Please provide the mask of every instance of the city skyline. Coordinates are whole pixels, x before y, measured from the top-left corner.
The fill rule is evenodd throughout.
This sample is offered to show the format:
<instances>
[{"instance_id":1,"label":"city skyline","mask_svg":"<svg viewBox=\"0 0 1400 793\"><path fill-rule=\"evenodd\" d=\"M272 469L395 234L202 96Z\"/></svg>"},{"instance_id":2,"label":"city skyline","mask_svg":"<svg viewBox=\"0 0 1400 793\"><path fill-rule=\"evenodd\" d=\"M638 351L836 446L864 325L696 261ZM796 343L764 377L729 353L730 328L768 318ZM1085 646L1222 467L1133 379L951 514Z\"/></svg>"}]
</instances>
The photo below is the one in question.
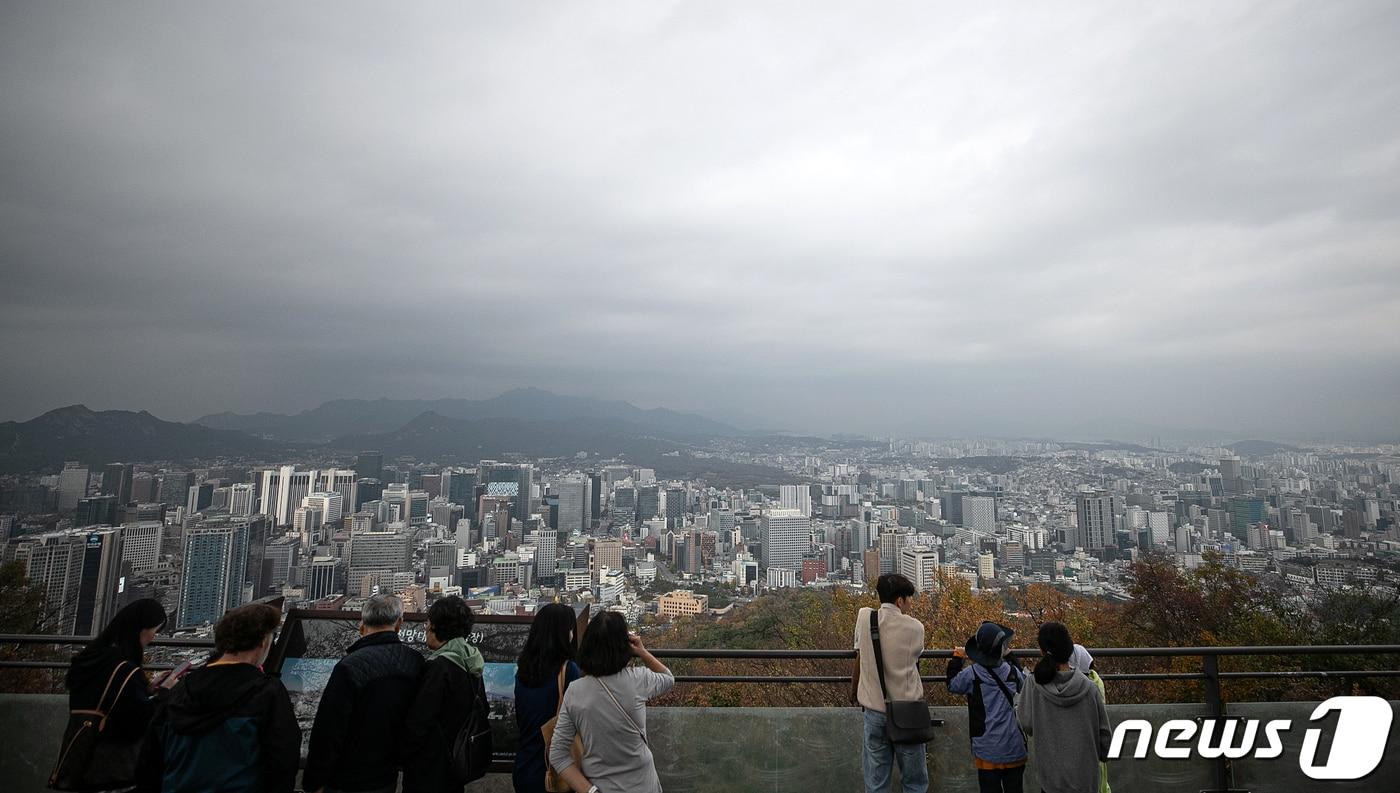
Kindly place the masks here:
<instances>
[{"instance_id":1,"label":"city skyline","mask_svg":"<svg viewBox=\"0 0 1400 793\"><path fill-rule=\"evenodd\" d=\"M718 8L651 3L613 9L462 6L415 12L341 5L292 8L12 5L0 12L0 311L1 418L24 420L65 404L139 410L182 422L217 411L294 413L334 398L483 398L523 385L692 412L747 428L886 436L1168 437L1192 431L1239 437L1391 440L1400 437L1400 266L1400 114L1395 85L1400 8L1380 2L1330 6L1187 3L1126 13L1110 3L1034 9L827 6Z\"/></svg>"}]
</instances>

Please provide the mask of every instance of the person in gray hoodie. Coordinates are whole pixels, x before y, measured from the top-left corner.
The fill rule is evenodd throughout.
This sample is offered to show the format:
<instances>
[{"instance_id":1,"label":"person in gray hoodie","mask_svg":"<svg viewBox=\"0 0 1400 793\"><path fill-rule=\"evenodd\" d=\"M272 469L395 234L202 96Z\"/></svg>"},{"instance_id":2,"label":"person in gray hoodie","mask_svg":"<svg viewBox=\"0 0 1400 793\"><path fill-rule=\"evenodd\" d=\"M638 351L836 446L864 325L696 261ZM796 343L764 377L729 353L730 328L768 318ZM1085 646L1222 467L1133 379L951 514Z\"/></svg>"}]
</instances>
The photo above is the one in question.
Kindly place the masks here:
<instances>
[{"instance_id":1,"label":"person in gray hoodie","mask_svg":"<svg viewBox=\"0 0 1400 793\"><path fill-rule=\"evenodd\" d=\"M1099 763L1106 760L1111 741L1112 730L1103 696L1087 677L1072 670L1069 663L1075 646L1067 628L1057 621L1040 625L1038 640L1042 655L1026 688L1017 699L1017 721L1031 740L1032 764L1044 793L1097 793L1099 781Z\"/></svg>"}]
</instances>

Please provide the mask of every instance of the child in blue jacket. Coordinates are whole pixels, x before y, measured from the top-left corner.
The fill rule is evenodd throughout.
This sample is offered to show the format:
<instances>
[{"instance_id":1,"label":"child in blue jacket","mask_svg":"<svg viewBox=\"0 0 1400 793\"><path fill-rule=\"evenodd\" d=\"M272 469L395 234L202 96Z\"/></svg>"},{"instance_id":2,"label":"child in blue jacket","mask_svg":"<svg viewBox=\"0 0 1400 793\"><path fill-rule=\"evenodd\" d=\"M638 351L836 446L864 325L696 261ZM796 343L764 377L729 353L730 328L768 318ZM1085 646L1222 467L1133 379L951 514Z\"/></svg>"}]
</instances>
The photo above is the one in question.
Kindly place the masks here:
<instances>
[{"instance_id":1,"label":"child in blue jacket","mask_svg":"<svg viewBox=\"0 0 1400 793\"><path fill-rule=\"evenodd\" d=\"M1018 725L1014 702L1022 687L1023 677L1020 669L1005 660L1014 632L1011 628L990 621L982 623L964 648L955 648L947 667L947 686L950 693L967 696L972 752L977 773L980 793L1022 793L1024 773L1028 758L1026 743Z\"/></svg>"}]
</instances>

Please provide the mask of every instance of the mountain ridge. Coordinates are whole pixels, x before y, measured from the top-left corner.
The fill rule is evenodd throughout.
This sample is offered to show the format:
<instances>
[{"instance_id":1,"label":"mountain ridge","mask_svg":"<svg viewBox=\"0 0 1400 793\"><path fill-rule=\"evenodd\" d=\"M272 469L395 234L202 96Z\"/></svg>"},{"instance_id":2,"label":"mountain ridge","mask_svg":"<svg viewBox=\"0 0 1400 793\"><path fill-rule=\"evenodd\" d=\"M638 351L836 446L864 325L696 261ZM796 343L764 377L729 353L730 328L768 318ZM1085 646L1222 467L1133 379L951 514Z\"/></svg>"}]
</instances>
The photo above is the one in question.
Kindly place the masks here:
<instances>
[{"instance_id":1,"label":"mountain ridge","mask_svg":"<svg viewBox=\"0 0 1400 793\"><path fill-rule=\"evenodd\" d=\"M216 429L236 430L260 437L283 441L326 443L350 434L372 434L393 432L427 412L462 420L499 419L519 419L552 421L601 418L621 419L658 432L685 437L734 436L745 434L734 427L699 415L662 408L643 409L624 401L563 396L539 388L520 388L483 400L458 399L404 400L382 398L375 400L341 399L328 401L297 414L280 414L265 412L242 414L226 412L202 416L192 423Z\"/></svg>"}]
</instances>

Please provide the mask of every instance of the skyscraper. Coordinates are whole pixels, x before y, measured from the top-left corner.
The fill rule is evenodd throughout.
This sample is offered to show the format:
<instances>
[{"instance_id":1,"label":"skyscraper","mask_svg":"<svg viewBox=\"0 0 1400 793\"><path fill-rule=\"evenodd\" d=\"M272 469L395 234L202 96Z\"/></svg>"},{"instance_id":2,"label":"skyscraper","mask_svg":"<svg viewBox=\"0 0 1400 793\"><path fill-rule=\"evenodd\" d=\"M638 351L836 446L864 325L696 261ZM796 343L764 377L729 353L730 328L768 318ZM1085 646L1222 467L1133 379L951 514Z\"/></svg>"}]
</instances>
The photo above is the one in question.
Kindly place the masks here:
<instances>
[{"instance_id":1,"label":"skyscraper","mask_svg":"<svg viewBox=\"0 0 1400 793\"><path fill-rule=\"evenodd\" d=\"M899 572L911 581L920 593L931 591L937 585L937 572L939 568L939 559L936 549L925 546L906 546L901 549L899 557Z\"/></svg>"},{"instance_id":2,"label":"skyscraper","mask_svg":"<svg viewBox=\"0 0 1400 793\"><path fill-rule=\"evenodd\" d=\"M108 463L104 468L101 487L101 495L116 496L118 504L125 504L131 502L133 470L133 466L128 463Z\"/></svg>"},{"instance_id":3,"label":"skyscraper","mask_svg":"<svg viewBox=\"0 0 1400 793\"><path fill-rule=\"evenodd\" d=\"M1250 496L1234 496L1229 501L1228 510L1230 517L1230 533L1235 537L1244 541L1248 536L1248 529L1250 525L1262 522L1266 519L1266 508L1265 501L1261 498Z\"/></svg>"},{"instance_id":4,"label":"skyscraper","mask_svg":"<svg viewBox=\"0 0 1400 793\"><path fill-rule=\"evenodd\" d=\"M115 496L106 495L83 498L79 500L74 511L73 527L81 527L97 525L115 525L118 520L118 504Z\"/></svg>"},{"instance_id":5,"label":"skyscraper","mask_svg":"<svg viewBox=\"0 0 1400 793\"><path fill-rule=\"evenodd\" d=\"M89 483L89 468L77 462L67 462L59 475L58 492L58 509L62 512L67 512L75 509L79 500L86 497Z\"/></svg>"},{"instance_id":6,"label":"skyscraper","mask_svg":"<svg viewBox=\"0 0 1400 793\"><path fill-rule=\"evenodd\" d=\"M229 510L230 515L241 516L248 516L254 514L256 503L256 490L255 485L248 483L230 485Z\"/></svg>"},{"instance_id":7,"label":"skyscraper","mask_svg":"<svg viewBox=\"0 0 1400 793\"><path fill-rule=\"evenodd\" d=\"M678 529L684 525L685 516L688 510L688 493L685 485L673 484L666 488L664 495L664 508L667 528Z\"/></svg>"},{"instance_id":8,"label":"skyscraper","mask_svg":"<svg viewBox=\"0 0 1400 793\"><path fill-rule=\"evenodd\" d=\"M760 535L762 554L762 564L764 568L781 568L800 572L802 558L809 550L811 526L809 517L796 510L767 510L762 516Z\"/></svg>"},{"instance_id":9,"label":"skyscraper","mask_svg":"<svg viewBox=\"0 0 1400 793\"><path fill-rule=\"evenodd\" d=\"M1080 492L1077 496L1076 504L1078 527L1078 546L1088 550L1098 550L1113 544L1115 503L1115 498L1104 490L1089 492Z\"/></svg>"},{"instance_id":10,"label":"skyscraper","mask_svg":"<svg viewBox=\"0 0 1400 793\"><path fill-rule=\"evenodd\" d=\"M366 584L391 580L395 573L411 571L411 545L409 536L392 532L370 532L356 535L351 539L347 591L352 596L361 596L371 594Z\"/></svg>"},{"instance_id":11,"label":"skyscraper","mask_svg":"<svg viewBox=\"0 0 1400 793\"><path fill-rule=\"evenodd\" d=\"M996 526L996 503L994 498L989 496L976 496L966 495L961 498L962 508L963 526L983 534L993 534Z\"/></svg>"},{"instance_id":12,"label":"skyscraper","mask_svg":"<svg viewBox=\"0 0 1400 793\"><path fill-rule=\"evenodd\" d=\"M812 515L812 504L810 486L804 485L781 485L780 490L780 509L795 509L808 516Z\"/></svg>"},{"instance_id":13,"label":"skyscraper","mask_svg":"<svg viewBox=\"0 0 1400 793\"><path fill-rule=\"evenodd\" d=\"M101 630L116 612L121 571L121 533L119 529L90 530L75 529L38 536L36 543L23 550L18 558L24 562L29 583L44 592L45 608L55 615L57 633L90 636Z\"/></svg>"},{"instance_id":14,"label":"skyscraper","mask_svg":"<svg viewBox=\"0 0 1400 793\"><path fill-rule=\"evenodd\" d=\"M555 482L553 488L559 499L559 513L558 526L559 530L571 533L582 531L588 527L587 518L587 480L581 476L573 475Z\"/></svg>"},{"instance_id":15,"label":"skyscraper","mask_svg":"<svg viewBox=\"0 0 1400 793\"><path fill-rule=\"evenodd\" d=\"M160 560L163 542L164 523L147 521L122 525L122 563L129 566L133 572L155 566Z\"/></svg>"},{"instance_id":16,"label":"skyscraper","mask_svg":"<svg viewBox=\"0 0 1400 793\"><path fill-rule=\"evenodd\" d=\"M362 451L357 457L355 469L358 478L369 478L383 481L383 455L378 451Z\"/></svg>"},{"instance_id":17,"label":"skyscraper","mask_svg":"<svg viewBox=\"0 0 1400 793\"><path fill-rule=\"evenodd\" d=\"M186 471L167 471L161 474L157 501L171 507L181 507L187 504L190 488L194 486L194 473Z\"/></svg>"},{"instance_id":18,"label":"skyscraper","mask_svg":"<svg viewBox=\"0 0 1400 793\"><path fill-rule=\"evenodd\" d=\"M217 621L225 611L243 604L249 558L250 520L245 519L225 519L202 522L187 529L185 535L178 627L193 627ZM261 546L259 546L259 568L261 564Z\"/></svg>"}]
</instances>

